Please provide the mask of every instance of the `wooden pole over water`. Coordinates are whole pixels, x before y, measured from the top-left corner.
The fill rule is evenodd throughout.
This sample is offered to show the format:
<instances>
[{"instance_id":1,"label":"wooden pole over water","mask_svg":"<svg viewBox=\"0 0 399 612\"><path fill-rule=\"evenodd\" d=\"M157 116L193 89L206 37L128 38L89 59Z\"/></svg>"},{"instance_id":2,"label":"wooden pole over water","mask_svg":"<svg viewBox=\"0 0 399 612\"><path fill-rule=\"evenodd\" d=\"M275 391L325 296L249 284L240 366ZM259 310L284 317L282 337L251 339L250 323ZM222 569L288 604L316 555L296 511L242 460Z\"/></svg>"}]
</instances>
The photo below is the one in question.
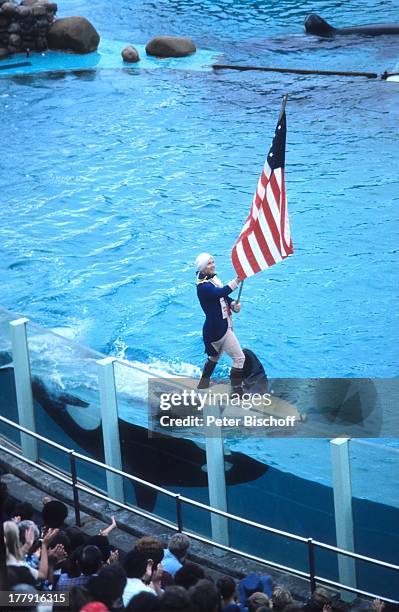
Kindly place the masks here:
<instances>
[{"instance_id":1,"label":"wooden pole over water","mask_svg":"<svg viewBox=\"0 0 399 612\"><path fill-rule=\"evenodd\" d=\"M372 72L344 71L320 70L301 69L291 68L265 67L261 66L245 66L233 65L213 64L212 67L215 70L225 70L248 71L276 72L283 73L305 75L315 75L336 76L359 77L371 78L375 79L379 77L378 73Z\"/></svg>"}]
</instances>

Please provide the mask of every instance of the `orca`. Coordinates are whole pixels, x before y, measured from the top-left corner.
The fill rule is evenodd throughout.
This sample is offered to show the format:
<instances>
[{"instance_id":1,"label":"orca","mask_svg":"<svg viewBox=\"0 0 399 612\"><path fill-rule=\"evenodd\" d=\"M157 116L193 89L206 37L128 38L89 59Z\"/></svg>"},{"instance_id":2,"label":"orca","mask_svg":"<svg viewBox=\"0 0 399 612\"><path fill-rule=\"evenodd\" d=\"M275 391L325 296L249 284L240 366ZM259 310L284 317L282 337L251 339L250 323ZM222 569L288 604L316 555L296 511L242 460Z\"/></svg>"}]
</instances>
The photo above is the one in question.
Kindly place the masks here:
<instances>
[{"instance_id":1,"label":"orca","mask_svg":"<svg viewBox=\"0 0 399 612\"><path fill-rule=\"evenodd\" d=\"M263 366L259 359L254 352L249 349L245 348L243 350L245 356L244 367L244 371L243 388L246 393L257 393L262 394L268 392L268 378Z\"/></svg>"},{"instance_id":2,"label":"orca","mask_svg":"<svg viewBox=\"0 0 399 612\"><path fill-rule=\"evenodd\" d=\"M385 24L376 24L362 25L340 28L336 28L332 26L325 20L317 14L311 14L306 17L304 24L306 32L312 34L325 37L332 37L338 35L351 35L356 34L373 36L382 35L399 35L399 24L393 24L389 23Z\"/></svg>"},{"instance_id":3,"label":"orca","mask_svg":"<svg viewBox=\"0 0 399 612\"><path fill-rule=\"evenodd\" d=\"M164 434L149 438L147 429L119 418L119 427L123 470L132 475L162 487L207 487L206 452L193 441ZM101 422L91 429L84 428L72 415L80 410L87 411L91 406L81 398L51 389L38 377L32 377L32 392L36 407L41 407L52 421L58 425L71 440L75 442L85 451L100 461L104 461L102 426ZM240 452L231 451L226 454L226 485L236 485L254 481L262 476L267 470L268 466ZM14 376L12 364L6 365L8 356L3 353L0 358L0 405L14 404L13 414L6 414L12 419L17 420ZM157 491L134 482L137 505L151 513L154 509L157 499ZM61 443L67 445L65 441Z\"/></svg>"}]
</instances>

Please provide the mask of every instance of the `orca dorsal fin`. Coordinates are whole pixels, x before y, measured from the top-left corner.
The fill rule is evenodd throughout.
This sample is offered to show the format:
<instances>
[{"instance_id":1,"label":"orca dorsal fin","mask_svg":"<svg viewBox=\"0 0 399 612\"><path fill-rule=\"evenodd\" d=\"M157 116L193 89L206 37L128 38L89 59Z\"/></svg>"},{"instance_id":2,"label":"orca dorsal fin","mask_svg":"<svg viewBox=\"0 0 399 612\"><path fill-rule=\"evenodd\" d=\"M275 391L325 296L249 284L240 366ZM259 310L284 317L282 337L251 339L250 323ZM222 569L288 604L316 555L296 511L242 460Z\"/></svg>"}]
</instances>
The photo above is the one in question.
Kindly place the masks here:
<instances>
[{"instance_id":1,"label":"orca dorsal fin","mask_svg":"<svg viewBox=\"0 0 399 612\"><path fill-rule=\"evenodd\" d=\"M323 36L327 36L332 34L336 29L328 23L328 22L318 15L313 13L307 16L304 23L305 28L306 32Z\"/></svg>"}]
</instances>

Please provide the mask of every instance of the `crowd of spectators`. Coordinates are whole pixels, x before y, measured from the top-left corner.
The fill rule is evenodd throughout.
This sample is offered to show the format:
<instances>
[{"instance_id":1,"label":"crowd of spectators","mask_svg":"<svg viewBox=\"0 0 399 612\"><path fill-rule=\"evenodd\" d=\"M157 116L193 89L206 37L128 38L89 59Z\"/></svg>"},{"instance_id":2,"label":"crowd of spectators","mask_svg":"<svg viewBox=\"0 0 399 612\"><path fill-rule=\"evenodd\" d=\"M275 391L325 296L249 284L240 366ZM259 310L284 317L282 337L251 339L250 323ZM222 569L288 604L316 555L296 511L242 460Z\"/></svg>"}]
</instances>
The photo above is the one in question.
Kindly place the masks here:
<instances>
[{"instance_id":1,"label":"crowd of spectators","mask_svg":"<svg viewBox=\"0 0 399 612\"><path fill-rule=\"evenodd\" d=\"M166 548L157 537L143 537L137 540L133 548L123 555L111 545L107 535L116 527L115 520L97 535L91 537L75 526L66 527L67 507L61 502L45 498L41 521L33 521L34 512L30 504L6 504L3 524L9 589L17 593L68 593L69 607L44 604L23 609L44 612L52 610L70 610L74 612L101 612L126 610L140 612L264 612L272 610L276 612L327 612L350 609L343 601L333 599L328 591L318 587L306 603L294 601L290 591L274 583L269 575L250 574L238 582L227 575L214 580L203 567L186 559L191 541L185 534L177 533L170 538ZM385 605L377 599L372 605L375 612L381 612Z\"/></svg>"}]
</instances>

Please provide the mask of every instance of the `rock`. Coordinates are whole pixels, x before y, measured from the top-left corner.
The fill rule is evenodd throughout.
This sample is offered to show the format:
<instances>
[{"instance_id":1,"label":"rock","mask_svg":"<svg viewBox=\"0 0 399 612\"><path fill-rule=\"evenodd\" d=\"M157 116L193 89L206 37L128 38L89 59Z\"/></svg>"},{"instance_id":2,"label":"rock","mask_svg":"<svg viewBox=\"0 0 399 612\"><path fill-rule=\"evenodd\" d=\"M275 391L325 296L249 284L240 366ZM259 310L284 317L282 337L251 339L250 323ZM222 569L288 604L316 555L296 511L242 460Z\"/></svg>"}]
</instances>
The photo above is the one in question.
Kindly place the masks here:
<instances>
[{"instance_id":1,"label":"rock","mask_svg":"<svg viewBox=\"0 0 399 612\"><path fill-rule=\"evenodd\" d=\"M138 51L132 45L128 45L122 50L121 54L124 62L133 63L140 61L140 59Z\"/></svg>"},{"instance_id":2,"label":"rock","mask_svg":"<svg viewBox=\"0 0 399 612\"><path fill-rule=\"evenodd\" d=\"M11 45L8 45L8 50L9 54L14 54L19 52L19 49Z\"/></svg>"},{"instance_id":3,"label":"rock","mask_svg":"<svg viewBox=\"0 0 399 612\"><path fill-rule=\"evenodd\" d=\"M21 5L17 7L17 13L19 18L21 19L25 19L31 16L32 12L30 7L28 6L23 6Z\"/></svg>"},{"instance_id":4,"label":"rock","mask_svg":"<svg viewBox=\"0 0 399 612\"><path fill-rule=\"evenodd\" d=\"M35 47L37 51L42 51L47 50L48 46L47 43L47 39L44 37L38 37L35 42Z\"/></svg>"},{"instance_id":5,"label":"rock","mask_svg":"<svg viewBox=\"0 0 399 612\"><path fill-rule=\"evenodd\" d=\"M32 5L31 11L32 9L32 14L36 17L40 17L48 15L47 14L47 7L43 4L37 4L33 6Z\"/></svg>"},{"instance_id":6,"label":"rock","mask_svg":"<svg viewBox=\"0 0 399 612\"><path fill-rule=\"evenodd\" d=\"M168 57L184 57L192 54L196 52L196 47L193 41L189 38L184 37L160 36L152 39L146 46L146 51L148 55L165 58Z\"/></svg>"},{"instance_id":7,"label":"rock","mask_svg":"<svg viewBox=\"0 0 399 612\"><path fill-rule=\"evenodd\" d=\"M18 14L17 9L18 9L17 5L13 2L6 2L1 6L1 11L2 15L13 16Z\"/></svg>"},{"instance_id":8,"label":"rock","mask_svg":"<svg viewBox=\"0 0 399 612\"><path fill-rule=\"evenodd\" d=\"M38 19L36 22L36 28L39 30L47 30L48 26L49 28L49 24L46 17L43 19Z\"/></svg>"},{"instance_id":9,"label":"rock","mask_svg":"<svg viewBox=\"0 0 399 612\"><path fill-rule=\"evenodd\" d=\"M3 47L0 47L0 60L5 58L8 57L9 53L8 49Z\"/></svg>"},{"instance_id":10,"label":"rock","mask_svg":"<svg viewBox=\"0 0 399 612\"><path fill-rule=\"evenodd\" d=\"M9 47L11 46L17 48L19 48L21 45L22 40L20 35L18 34L11 34L9 37Z\"/></svg>"},{"instance_id":11,"label":"rock","mask_svg":"<svg viewBox=\"0 0 399 612\"><path fill-rule=\"evenodd\" d=\"M16 34L20 32L21 31L21 27L19 23L15 22L12 22L8 28L9 35L10 34Z\"/></svg>"},{"instance_id":12,"label":"rock","mask_svg":"<svg viewBox=\"0 0 399 612\"><path fill-rule=\"evenodd\" d=\"M68 17L56 20L50 27L48 31L48 45L50 49L61 50L68 50L83 54L92 52L97 49L100 39L99 35L94 27L88 20L83 17Z\"/></svg>"}]
</instances>

